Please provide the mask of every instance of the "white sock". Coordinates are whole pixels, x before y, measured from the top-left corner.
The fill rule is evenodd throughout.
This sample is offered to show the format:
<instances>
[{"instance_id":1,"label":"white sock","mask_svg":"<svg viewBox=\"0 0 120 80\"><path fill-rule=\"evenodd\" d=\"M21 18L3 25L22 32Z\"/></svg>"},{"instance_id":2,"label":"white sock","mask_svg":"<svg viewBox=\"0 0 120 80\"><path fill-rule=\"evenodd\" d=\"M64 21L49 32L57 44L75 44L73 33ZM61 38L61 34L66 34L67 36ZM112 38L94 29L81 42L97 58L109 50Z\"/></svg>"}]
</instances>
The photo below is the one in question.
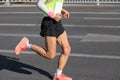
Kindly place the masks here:
<instances>
[{"instance_id":1,"label":"white sock","mask_svg":"<svg viewBox=\"0 0 120 80\"><path fill-rule=\"evenodd\" d=\"M27 45L28 46L26 47L31 48L32 42L31 44L28 40Z\"/></svg>"},{"instance_id":2,"label":"white sock","mask_svg":"<svg viewBox=\"0 0 120 80\"><path fill-rule=\"evenodd\" d=\"M56 74L58 76L62 74L62 70L57 69Z\"/></svg>"}]
</instances>

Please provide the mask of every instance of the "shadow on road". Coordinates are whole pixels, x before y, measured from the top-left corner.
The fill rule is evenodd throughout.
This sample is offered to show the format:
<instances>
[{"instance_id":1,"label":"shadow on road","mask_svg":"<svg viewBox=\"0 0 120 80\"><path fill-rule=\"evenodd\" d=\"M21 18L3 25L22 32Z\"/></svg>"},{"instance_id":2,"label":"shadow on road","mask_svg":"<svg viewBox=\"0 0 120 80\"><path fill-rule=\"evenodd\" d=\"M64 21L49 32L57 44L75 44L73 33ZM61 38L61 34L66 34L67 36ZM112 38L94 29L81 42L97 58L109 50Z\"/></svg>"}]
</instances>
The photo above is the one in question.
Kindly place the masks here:
<instances>
[{"instance_id":1,"label":"shadow on road","mask_svg":"<svg viewBox=\"0 0 120 80\"><path fill-rule=\"evenodd\" d=\"M50 79L52 79L52 75L47 72L43 70L30 65L23 63L19 62L19 59L17 58L7 56L1 55L0 56L0 71L4 69L8 70L19 73L24 74L32 74L32 72L27 70L29 69L34 70L45 76L46 76Z\"/></svg>"}]
</instances>

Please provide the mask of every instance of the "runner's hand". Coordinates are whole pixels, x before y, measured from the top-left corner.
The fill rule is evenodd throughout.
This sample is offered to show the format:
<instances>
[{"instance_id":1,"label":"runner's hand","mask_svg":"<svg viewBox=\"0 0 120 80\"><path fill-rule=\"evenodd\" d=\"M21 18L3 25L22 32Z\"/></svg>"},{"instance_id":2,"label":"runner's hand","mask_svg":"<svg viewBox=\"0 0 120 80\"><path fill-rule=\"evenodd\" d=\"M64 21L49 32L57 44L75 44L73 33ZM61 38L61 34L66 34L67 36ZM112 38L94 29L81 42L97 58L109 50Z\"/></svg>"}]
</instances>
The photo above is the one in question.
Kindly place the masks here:
<instances>
[{"instance_id":1,"label":"runner's hand","mask_svg":"<svg viewBox=\"0 0 120 80\"><path fill-rule=\"evenodd\" d=\"M69 12L68 11L64 11L63 15L64 17L65 18L69 18L70 16Z\"/></svg>"},{"instance_id":2,"label":"runner's hand","mask_svg":"<svg viewBox=\"0 0 120 80\"><path fill-rule=\"evenodd\" d=\"M55 15L54 20L58 22L59 21L61 20L62 16L62 15L58 13L58 14Z\"/></svg>"},{"instance_id":3,"label":"runner's hand","mask_svg":"<svg viewBox=\"0 0 120 80\"><path fill-rule=\"evenodd\" d=\"M69 18L70 16L70 14L67 10L63 9L62 8L62 12L61 12L64 17L65 18Z\"/></svg>"}]
</instances>

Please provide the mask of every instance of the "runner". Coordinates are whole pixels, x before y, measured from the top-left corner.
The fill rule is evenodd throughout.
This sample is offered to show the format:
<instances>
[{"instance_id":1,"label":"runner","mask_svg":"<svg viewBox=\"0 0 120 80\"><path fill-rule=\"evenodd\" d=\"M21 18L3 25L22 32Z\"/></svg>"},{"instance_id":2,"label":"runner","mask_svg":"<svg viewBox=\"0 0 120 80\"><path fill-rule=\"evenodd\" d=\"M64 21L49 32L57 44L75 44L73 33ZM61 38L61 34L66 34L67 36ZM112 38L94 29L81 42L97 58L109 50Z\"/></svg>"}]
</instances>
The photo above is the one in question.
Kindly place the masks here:
<instances>
[{"instance_id":1,"label":"runner","mask_svg":"<svg viewBox=\"0 0 120 80\"><path fill-rule=\"evenodd\" d=\"M44 17L41 24L41 30L40 35L45 38L45 41L46 49L42 48L42 47L35 44L31 43L27 37L23 37L22 39L17 45L15 49L16 56L17 55L21 54L20 53L28 48L32 49L35 52L44 57L48 59L54 59L56 55L56 45L58 44L62 48L62 52L60 56L59 55L58 65L57 69L53 77L53 80L72 80L72 78L68 77L62 73L65 66L69 57L69 56L71 49L67 36L67 34L61 22L62 14L64 17L65 18L69 18L69 16L70 16L68 11L64 9L60 9L62 8L63 0L39 0L38 2L38 6L43 12Z\"/></svg>"}]
</instances>

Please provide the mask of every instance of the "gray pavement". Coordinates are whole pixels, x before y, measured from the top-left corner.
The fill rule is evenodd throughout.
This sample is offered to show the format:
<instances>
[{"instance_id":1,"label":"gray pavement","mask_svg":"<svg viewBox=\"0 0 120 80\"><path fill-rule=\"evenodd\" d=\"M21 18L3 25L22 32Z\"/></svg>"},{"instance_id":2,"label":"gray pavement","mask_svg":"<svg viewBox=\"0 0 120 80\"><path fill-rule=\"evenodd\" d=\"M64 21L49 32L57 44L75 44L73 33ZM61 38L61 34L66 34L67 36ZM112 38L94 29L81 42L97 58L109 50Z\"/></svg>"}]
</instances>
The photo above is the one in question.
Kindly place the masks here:
<instances>
[{"instance_id":1,"label":"gray pavement","mask_svg":"<svg viewBox=\"0 0 120 80\"><path fill-rule=\"evenodd\" d=\"M71 16L68 20L64 19L62 21L65 28L68 33L68 37L72 48L71 54L68 62L64 70L64 73L70 76L75 80L120 80L120 68L119 70L120 64L120 48L119 50L120 44L120 11L119 7L87 7L71 7L66 6L65 9L69 10L71 14ZM41 11L36 7L6 7L8 8L1 7L0 10L0 45L1 43L0 50L0 80L51 80L54 73L56 69L58 56L55 59L50 61L43 58L30 50L25 51L21 55L17 56L14 53L14 49L16 45L23 36L27 36L32 42L40 45L44 47L44 40L43 38L39 36L40 27L40 23L42 19ZM60 55L58 54L62 51L58 45L57 47L57 54Z\"/></svg>"}]
</instances>

